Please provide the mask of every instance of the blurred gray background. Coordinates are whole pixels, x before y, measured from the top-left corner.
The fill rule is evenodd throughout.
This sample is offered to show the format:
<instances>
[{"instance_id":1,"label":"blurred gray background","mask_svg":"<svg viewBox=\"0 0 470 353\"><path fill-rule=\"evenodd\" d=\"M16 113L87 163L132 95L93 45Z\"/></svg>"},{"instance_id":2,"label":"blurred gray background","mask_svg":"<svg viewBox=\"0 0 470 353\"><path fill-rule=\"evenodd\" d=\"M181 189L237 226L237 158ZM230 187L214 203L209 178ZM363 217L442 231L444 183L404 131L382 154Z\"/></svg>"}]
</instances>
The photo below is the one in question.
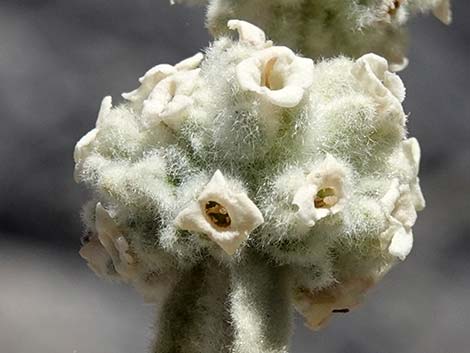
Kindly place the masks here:
<instances>
[{"instance_id":1,"label":"blurred gray background","mask_svg":"<svg viewBox=\"0 0 470 353\"><path fill-rule=\"evenodd\" d=\"M153 308L143 303L140 297L127 287L103 282L94 276L77 254L81 230L79 210L87 192L72 181L74 143L94 125L101 97L110 94L117 100L120 93L136 87L138 77L156 63L174 63L206 46L209 40L203 25L203 9L180 6L170 6L166 0L0 0L0 353L144 353L152 336ZM419 139L423 152L421 179L428 206L420 215L415 231L415 248L407 261L395 268L369 296L362 308L333 320L325 330L314 334L303 327L302 320L298 318L291 352L373 353L469 353L470 297L470 112L470 1L454 0L454 23L449 29L430 16L416 19L411 24L412 43L409 68L401 74L407 87L406 111L410 113L409 133Z\"/></svg>"}]
</instances>

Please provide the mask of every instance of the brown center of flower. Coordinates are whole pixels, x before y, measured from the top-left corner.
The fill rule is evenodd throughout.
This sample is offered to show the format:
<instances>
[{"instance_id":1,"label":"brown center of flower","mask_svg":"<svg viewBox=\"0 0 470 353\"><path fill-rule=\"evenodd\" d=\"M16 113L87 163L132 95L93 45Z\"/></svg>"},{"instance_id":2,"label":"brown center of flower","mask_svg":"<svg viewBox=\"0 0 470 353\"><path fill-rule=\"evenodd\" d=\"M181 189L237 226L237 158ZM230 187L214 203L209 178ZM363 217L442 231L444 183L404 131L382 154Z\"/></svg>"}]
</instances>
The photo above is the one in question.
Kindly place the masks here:
<instances>
[{"instance_id":1,"label":"brown center of flower","mask_svg":"<svg viewBox=\"0 0 470 353\"><path fill-rule=\"evenodd\" d=\"M315 196L314 201L315 208L330 208L334 206L338 201L338 197L336 195L335 189L331 187L327 187L320 189Z\"/></svg>"},{"instance_id":2,"label":"brown center of flower","mask_svg":"<svg viewBox=\"0 0 470 353\"><path fill-rule=\"evenodd\" d=\"M205 205L205 212L210 221L215 225L221 228L228 228L231 224L231 219L225 207L222 205L214 201L208 201Z\"/></svg>"},{"instance_id":3,"label":"brown center of flower","mask_svg":"<svg viewBox=\"0 0 470 353\"><path fill-rule=\"evenodd\" d=\"M388 14L391 16L394 16L398 10L401 5L405 0L394 0L392 4L389 8Z\"/></svg>"}]
</instances>

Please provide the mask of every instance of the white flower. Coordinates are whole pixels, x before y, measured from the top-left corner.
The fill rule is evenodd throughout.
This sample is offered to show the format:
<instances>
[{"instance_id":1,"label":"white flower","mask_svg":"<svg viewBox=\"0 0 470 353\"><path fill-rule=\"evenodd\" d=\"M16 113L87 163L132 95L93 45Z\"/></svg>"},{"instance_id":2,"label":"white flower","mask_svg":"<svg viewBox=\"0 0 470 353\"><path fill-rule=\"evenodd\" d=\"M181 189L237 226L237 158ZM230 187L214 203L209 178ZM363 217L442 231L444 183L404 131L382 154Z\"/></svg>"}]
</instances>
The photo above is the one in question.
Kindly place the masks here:
<instances>
[{"instance_id":1,"label":"white flower","mask_svg":"<svg viewBox=\"0 0 470 353\"><path fill-rule=\"evenodd\" d=\"M86 159L91 153L93 149L93 145L95 141L100 127L104 119L106 119L112 108L112 99L109 95L102 100L98 116L96 123L96 127L83 136L76 144L74 150L74 155L73 155L75 163L74 178L77 183L79 181L79 177L81 173L83 168L83 164Z\"/></svg>"},{"instance_id":2,"label":"white flower","mask_svg":"<svg viewBox=\"0 0 470 353\"><path fill-rule=\"evenodd\" d=\"M185 117L185 113L188 107L192 104L193 100L191 96L195 88L200 71L199 69L178 72L160 81L153 89L143 103L142 116L144 125L148 127L155 124L162 122L174 130L178 128Z\"/></svg>"},{"instance_id":3,"label":"white flower","mask_svg":"<svg viewBox=\"0 0 470 353\"><path fill-rule=\"evenodd\" d=\"M129 246L125 238L109 213L99 202L96 206L96 211L95 215L96 219L96 229L99 241L111 258L117 272L125 279L129 279L133 277L135 271L134 258L129 253Z\"/></svg>"},{"instance_id":4,"label":"white flower","mask_svg":"<svg viewBox=\"0 0 470 353\"><path fill-rule=\"evenodd\" d=\"M304 185L298 189L294 196L292 203L298 207L298 217L306 226L311 227L319 220L330 215L334 215L342 210L347 200L345 186L345 180L347 173L347 169L329 154L322 162L315 167L311 173L307 175Z\"/></svg>"},{"instance_id":5,"label":"white flower","mask_svg":"<svg viewBox=\"0 0 470 353\"><path fill-rule=\"evenodd\" d=\"M264 98L271 103L278 106L289 108L296 106L302 99L306 90L313 84L313 60L297 56L287 47L276 46L256 52L250 57L238 64L236 68L236 76L242 90L254 92Z\"/></svg>"},{"instance_id":6,"label":"white flower","mask_svg":"<svg viewBox=\"0 0 470 353\"><path fill-rule=\"evenodd\" d=\"M408 17L408 13L402 4L407 0L388 0L380 5L380 11L384 14L380 17L389 23L393 22L396 24L401 25L405 23Z\"/></svg>"},{"instance_id":7,"label":"white flower","mask_svg":"<svg viewBox=\"0 0 470 353\"><path fill-rule=\"evenodd\" d=\"M102 278L111 277L116 274L112 261L111 257L99 240L97 236L91 235L87 240L81 248L79 252L80 256L87 261L87 265L95 272L95 274Z\"/></svg>"},{"instance_id":8,"label":"white flower","mask_svg":"<svg viewBox=\"0 0 470 353\"><path fill-rule=\"evenodd\" d=\"M237 30L239 34L239 40L242 42L248 43L255 46L259 46L268 47L272 46L272 41L266 41L266 37L264 31L252 24L248 22L240 20L230 20L227 24L228 28L232 30Z\"/></svg>"},{"instance_id":9,"label":"white flower","mask_svg":"<svg viewBox=\"0 0 470 353\"><path fill-rule=\"evenodd\" d=\"M452 12L450 2L450 0L441 0L436 6L433 10L433 15L446 25L449 25L452 21Z\"/></svg>"},{"instance_id":10,"label":"white flower","mask_svg":"<svg viewBox=\"0 0 470 353\"><path fill-rule=\"evenodd\" d=\"M186 71L196 69L200 64L203 58L203 54L199 53L189 58L188 58L173 66L168 64L160 64L152 68L145 73L143 77L139 78L139 82L141 83L140 87L131 92L122 94L123 98L133 103L142 104L145 99L147 99L150 93L159 82L168 77L182 71Z\"/></svg>"},{"instance_id":11,"label":"white flower","mask_svg":"<svg viewBox=\"0 0 470 353\"><path fill-rule=\"evenodd\" d=\"M396 161L398 166L405 169L407 180L402 182L397 178L393 179L387 192L382 198L381 201L388 215L389 223L388 229L381 234L381 238L388 246L388 250L391 255L403 260L407 257L411 250L413 245L413 237L412 230L417 218L417 211L422 210L425 206L425 201L420 188L418 175L420 158L420 151L418 142L415 138L411 138L402 142L399 153L399 157Z\"/></svg>"},{"instance_id":12,"label":"white flower","mask_svg":"<svg viewBox=\"0 0 470 353\"><path fill-rule=\"evenodd\" d=\"M141 110L142 120L145 129L162 122L176 131L185 117L186 110L193 102L191 96L196 85L200 70L198 67L203 59L203 54L199 53L191 57L180 62L174 66L166 64L158 65L147 71L145 75L139 79L141 86L132 92L122 94L123 98L131 102Z\"/></svg>"},{"instance_id":13,"label":"white flower","mask_svg":"<svg viewBox=\"0 0 470 353\"><path fill-rule=\"evenodd\" d=\"M316 292L300 289L294 294L294 304L296 308L305 318L309 328L316 331L324 327L333 313L346 313L357 306L362 302L362 297L367 290L374 285L375 280L371 278L360 278L352 280Z\"/></svg>"},{"instance_id":14,"label":"white flower","mask_svg":"<svg viewBox=\"0 0 470 353\"><path fill-rule=\"evenodd\" d=\"M403 261L411 251L413 244L412 226L414 225L417 216L415 208L411 201L409 185L400 185L398 179L394 179L391 183L389 190L382 199L381 202L385 207L388 214L388 219L389 223L388 227L380 236L391 255Z\"/></svg>"},{"instance_id":15,"label":"white flower","mask_svg":"<svg viewBox=\"0 0 470 353\"><path fill-rule=\"evenodd\" d=\"M217 170L196 201L179 213L175 220L175 225L180 228L185 230L203 233L207 235L223 249L228 255L233 255L240 246L248 237L252 231L264 222L263 216L257 207L248 197L245 193L234 191L227 182L221 172Z\"/></svg>"},{"instance_id":16,"label":"white flower","mask_svg":"<svg viewBox=\"0 0 470 353\"><path fill-rule=\"evenodd\" d=\"M388 248L388 252L393 256L401 260L404 261L411 251L413 246L413 234L411 228L405 227L393 217L390 220L390 226L384 233L380 234L383 239L388 239L389 243Z\"/></svg>"},{"instance_id":17,"label":"white flower","mask_svg":"<svg viewBox=\"0 0 470 353\"><path fill-rule=\"evenodd\" d=\"M423 210L425 206L425 200L421 190L418 176L421 154L420 146L416 138L410 138L402 142L401 146L402 154L404 161L400 163L402 166L407 165L409 169L409 185L412 199L415 207L417 211Z\"/></svg>"},{"instance_id":18,"label":"white flower","mask_svg":"<svg viewBox=\"0 0 470 353\"><path fill-rule=\"evenodd\" d=\"M419 144L416 138L410 138L401 142L399 146L396 150L390 157L390 168L395 171L402 182L412 185L412 188L416 197L416 205L419 210L424 209L424 200L422 197L421 191L419 187L419 179L418 177L421 152Z\"/></svg>"},{"instance_id":19,"label":"white flower","mask_svg":"<svg viewBox=\"0 0 470 353\"><path fill-rule=\"evenodd\" d=\"M388 63L386 59L375 54L370 53L359 58L354 64L351 71L353 75L358 81L364 90L374 97L380 108L383 111L391 107L402 111L401 103L404 101L406 93L403 83L399 76L389 71Z\"/></svg>"}]
</instances>

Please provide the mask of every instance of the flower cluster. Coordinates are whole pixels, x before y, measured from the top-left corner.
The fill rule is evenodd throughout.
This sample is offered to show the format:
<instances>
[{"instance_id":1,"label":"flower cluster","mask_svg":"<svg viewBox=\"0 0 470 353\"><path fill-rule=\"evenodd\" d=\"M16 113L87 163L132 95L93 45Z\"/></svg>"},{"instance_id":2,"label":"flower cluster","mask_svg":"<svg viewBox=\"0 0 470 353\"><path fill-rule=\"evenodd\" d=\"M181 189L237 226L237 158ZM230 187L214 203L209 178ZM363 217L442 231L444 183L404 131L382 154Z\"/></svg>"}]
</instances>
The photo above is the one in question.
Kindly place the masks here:
<instances>
[{"instance_id":1,"label":"flower cluster","mask_svg":"<svg viewBox=\"0 0 470 353\"><path fill-rule=\"evenodd\" d=\"M418 180L419 146L415 139L406 139L406 118L401 105L405 97L405 89L399 77L391 72L387 60L372 53L353 60L342 57L316 63L268 40L262 30L244 21L230 20L227 27L238 32L238 39L222 37L214 42L204 55L200 53L175 65L158 65L146 72L136 90L123 94L125 103L113 108L109 96L103 100L96 127L82 138L75 147L75 178L94 190L94 200L85 208L84 215L87 231L81 254L97 274L103 277L121 279L133 284L151 301L170 291L180 277L215 258L220 267L230 269L232 278L238 278L237 269L252 252L290 274L289 290L296 306L313 328L321 327L332 313L346 311L358 304L362 296L398 259L403 260L411 250L416 212L425 207ZM234 294L232 300L234 307L239 296Z\"/></svg>"},{"instance_id":2,"label":"flower cluster","mask_svg":"<svg viewBox=\"0 0 470 353\"><path fill-rule=\"evenodd\" d=\"M231 0L208 0L207 22L210 30L216 37L226 33L225 22L231 18L242 18L266 29L272 38L278 42L301 51L312 58L333 57L341 54L357 58L366 53L373 52L383 56L391 62L395 71L407 66L405 54L407 36L405 25L409 17L418 13L431 11L441 21L448 25L451 21L450 0L386 0L370 1L348 0L335 1L327 0L252 0L235 2Z\"/></svg>"}]
</instances>

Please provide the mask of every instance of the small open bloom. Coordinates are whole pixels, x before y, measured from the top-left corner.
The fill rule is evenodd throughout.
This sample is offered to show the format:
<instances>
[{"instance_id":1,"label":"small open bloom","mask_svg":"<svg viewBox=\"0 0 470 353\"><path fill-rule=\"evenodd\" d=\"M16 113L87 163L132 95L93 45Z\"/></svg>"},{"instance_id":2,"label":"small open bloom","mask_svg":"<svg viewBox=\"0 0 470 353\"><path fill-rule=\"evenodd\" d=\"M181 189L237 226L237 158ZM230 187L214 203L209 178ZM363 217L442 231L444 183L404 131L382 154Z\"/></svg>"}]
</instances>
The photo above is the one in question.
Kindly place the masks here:
<instances>
[{"instance_id":1,"label":"small open bloom","mask_svg":"<svg viewBox=\"0 0 470 353\"><path fill-rule=\"evenodd\" d=\"M153 89L143 103L142 116L145 125L149 126L157 123L162 122L171 128L176 130L184 119L186 111L193 101L191 96L195 88L200 71L200 69L191 70L178 72L160 81Z\"/></svg>"},{"instance_id":2,"label":"small open bloom","mask_svg":"<svg viewBox=\"0 0 470 353\"><path fill-rule=\"evenodd\" d=\"M252 56L239 63L236 68L236 76L242 90L254 92L273 104L281 107L290 108L295 107L302 99L306 90L313 84L313 60L297 56L287 47L276 46L255 52Z\"/></svg>"},{"instance_id":3,"label":"small open bloom","mask_svg":"<svg viewBox=\"0 0 470 353\"><path fill-rule=\"evenodd\" d=\"M103 246L96 235L90 235L84 243L79 252L80 256L87 261L87 265L91 268L96 275L102 278L112 277L117 274L113 265L112 258Z\"/></svg>"},{"instance_id":4,"label":"small open bloom","mask_svg":"<svg viewBox=\"0 0 470 353\"><path fill-rule=\"evenodd\" d=\"M180 62L173 66L168 64L160 64L147 71L138 81L142 84L138 88L131 92L122 94L123 98L133 103L142 104L144 100L146 100L151 92L159 82L166 78L179 72L196 69L200 64L203 59L203 54L197 52L197 54Z\"/></svg>"},{"instance_id":5,"label":"small open bloom","mask_svg":"<svg viewBox=\"0 0 470 353\"><path fill-rule=\"evenodd\" d=\"M402 6L406 0L387 0L380 4L379 12L381 13L380 20L384 21L389 23L392 22L396 24L401 25L405 23L408 17L408 13L406 9Z\"/></svg>"},{"instance_id":6,"label":"small open bloom","mask_svg":"<svg viewBox=\"0 0 470 353\"><path fill-rule=\"evenodd\" d=\"M351 72L365 91L375 98L381 110L385 110L390 107L394 107L401 111L402 111L401 103L404 101L406 93L403 83L399 76L389 71L389 66L387 60L384 58L375 54L370 53L363 56L356 60Z\"/></svg>"},{"instance_id":7,"label":"small open bloom","mask_svg":"<svg viewBox=\"0 0 470 353\"><path fill-rule=\"evenodd\" d=\"M75 165L74 178L78 183L79 176L82 170L85 159L89 156L93 149L93 145L96 139L101 123L107 116L110 112L112 108L112 99L109 95L102 100L98 116L96 123L96 127L83 136L76 144L74 150L74 156L73 154Z\"/></svg>"},{"instance_id":8,"label":"small open bloom","mask_svg":"<svg viewBox=\"0 0 470 353\"><path fill-rule=\"evenodd\" d=\"M321 329L326 325L332 314L337 313L346 313L360 304L365 293L376 282L371 278L361 278L352 280L326 288L317 292L313 292L303 289L299 289L294 295L294 304L296 308L305 318L307 322L307 326L314 331Z\"/></svg>"},{"instance_id":9,"label":"small open bloom","mask_svg":"<svg viewBox=\"0 0 470 353\"><path fill-rule=\"evenodd\" d=\"M264 218L260 211L245 193L233 190L220 171L218 169L209 182L202 191L197 200L179 213L175 220L175 225L180 228L185 230L203 233L215 242L229 255L233 255L240 246L248 237L252 231L264 222Z\"/></svg>"},{"instance_id":10,"label":"small open bloom","mask_svg":"<svg viewBox=\"0 0 470 353\"><path fill-rule=\"evenodd\" d=\"M123 98L137 105L141 110L144 127L149 127L162 122L171 128L177 130L185 116L186 111L193 101L191 97L195 87L200 70L198 67L203 59L203 55L199 53L191 57L184 60L174 66L166 64L158 65L147 71L145 75L139 79L141 86L132 92L122 94Z\"/></svg>"},{"instance_id":11,"label":"small open bloom","mask_svg":"<svg viewBox=\"0 0 470 353\"><path fill-rule=\"evenodd\" d=\"M268 47L272 46L272 41L266 41L266 36L263 30L252 24L248 22L240 20L230 20L227 24L228 28L232 30L237 30L239 34L239 38L240 42L244 42L256 46L261 46Z\"/></svg>"},{"instance_id":12,"label":"small open bloom","mask_svg":"<svg viewBox=\"0 0 470 353\"><path fill-rule=\"evenodd\" d=\"M411 251L413 244L413 237L412 230L417 218L417 212L423 209L425 205L425 201L420 188L418 175L420 158L420 152L419 145L416 139L411 138L402 142L400 152L400 158L396 161L401 167L406 169L408 176L408 180L400 182L398 178L393 179L386 194L382 197L381 202L384 206L389 218L389 228L381 234L381 238L388 244L388 252L403 261Z\"/></svg>"},{"instance_id":13,"label":"small open bloom","mask_svg":"<svg viewBox=\"0 0 470 353\"><path fill-rule=\"evenodd\" d=\"M345 180L347 173L346 167L341 164L329 154L321 163L317 165L311 173L306 176L305 184L295 193L292 203L298 207L298 214L299 220L309 227L315 226L316 221L328 216L336 214L342 210L347 200L345 186Z\"/></svg>"},{"instance_id":14,"label":"small open bloom","mask_svg":"<svg viewBox=\"0 0 470 353\"><path fill-rule=\"evenodd\" d=\"M111 258L117 272L125 279L129 279L133 276L135 260L129 253L129 246L127 241L109 213L99 202L96 206L96 229L98 236L100 242Z\"/></svg>"}]
</instances>

